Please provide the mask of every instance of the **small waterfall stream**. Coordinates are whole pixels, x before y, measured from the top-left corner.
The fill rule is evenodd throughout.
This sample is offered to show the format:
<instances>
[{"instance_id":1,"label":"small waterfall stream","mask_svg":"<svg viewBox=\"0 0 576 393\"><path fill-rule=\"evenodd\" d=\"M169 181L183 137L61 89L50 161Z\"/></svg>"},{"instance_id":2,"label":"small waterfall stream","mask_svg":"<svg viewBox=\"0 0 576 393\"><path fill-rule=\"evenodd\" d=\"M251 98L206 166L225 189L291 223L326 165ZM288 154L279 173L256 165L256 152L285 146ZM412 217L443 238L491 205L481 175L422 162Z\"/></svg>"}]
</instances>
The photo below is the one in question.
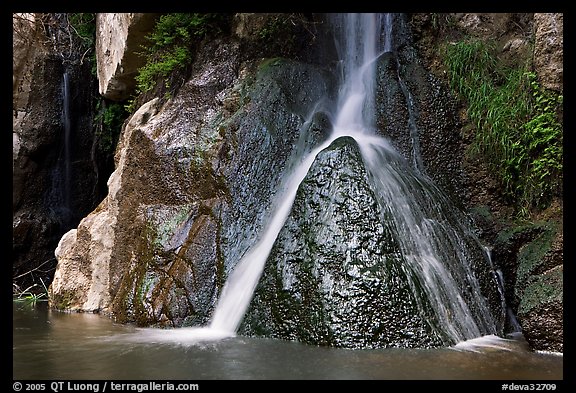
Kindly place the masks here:
<instances>
[{"instance_id":1,"label":"small waterfall stream","mask_svg":"<svg viewBox=\"0 0 576 393\"><path fill-rule=\"evenodd\" d=\"M71 134L72 130L70 108L70 87L69 74L66 70L63 75L63 102L62 119L64 130L64 153L63 196L63 200L64 210L67 215L65 220L68 221L71 209Z\"/></svg>"},{"instance_id":2,"label":"small waterfall stream","mask_svg":"<svg viewBox=\"0 0 576 393\"><path fill-rule=\"evenodd\" d=\"M71 228L73 224L72 195L72 173L73 135L71 91L70 73L66 69L62 74L60 98L61 106L60 124L61 124L61 143L57 158L57 162L52 175L52 189L50 192L50 207L54 212L59 224L60 229L63 233Z\"/></svg>"}]
</instances>

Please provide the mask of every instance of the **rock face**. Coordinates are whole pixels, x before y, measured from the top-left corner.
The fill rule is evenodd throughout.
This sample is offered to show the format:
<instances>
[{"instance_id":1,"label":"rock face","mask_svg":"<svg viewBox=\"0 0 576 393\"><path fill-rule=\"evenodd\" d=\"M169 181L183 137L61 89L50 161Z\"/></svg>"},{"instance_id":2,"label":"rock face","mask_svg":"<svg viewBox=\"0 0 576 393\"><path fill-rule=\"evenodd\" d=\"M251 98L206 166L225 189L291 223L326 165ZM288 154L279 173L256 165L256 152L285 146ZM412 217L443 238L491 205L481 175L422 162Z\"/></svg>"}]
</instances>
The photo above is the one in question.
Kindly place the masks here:
<instances>
[{"instance_id":1,"label":"rock face","mask_svg":"<svg viewBox=\"0 0 576 393\"><path fill-rule=\"evenodd\" d=\"M263 211L277 182L298 130L303 121L303 108L326 89L320 85L315 96L284 97L283 94L296 94L285 85L310 83L316 70L295 67L280 78L271 78L262 70L264 80L249 83L249 62L240 67L238 44L231 41L207 43L198 53L199 59L192 76L174 99L160 107L156 99L139 109L125 126L116 159L116 169L109 181L109 195L95 211L81 222L77 230L65 235L58 249L59 267L51 287L51 303L61 309L100 311L114 315L120 321L135 321L140 324L197 325L206 323L224 279L261 225ZM76 286L86 281L103 285L102 292ZM289 100L291 110L277 105L278 100ZM277 69L273 61L261 65L263 70ZM247 89L252 84L258 95L253 101Z\"/></svg>"},{"instance_id":2,"label":"rock face","mask_svg":"<svg viewBox=\"0 0 576 393\"><path fill-rule=\"evenodd\" d=\"M54 263L51 247L58 235L56 220L46 214L42 206L42 197L50 187L50 172L55 163L49 147L57 144L58 138L56 133L61 124L59 102L47 98L60 96L60 83L53 83L54 74L60 73L55 62L50 60L50 52L48 42L37 29L36 18L34 14L15 14L13 18L13 196L13 250L15 257L13 262L14 276L21 275L47 261ZM25 275L22 280L15 283L23 289L35 283ZM44 85L49 88L40 90L31 87Z\"/></svg>"},{"instance_id":3,"label":"rock face","mask_svg":"<svg viewBox=\"0 0 576 393\"><path fill-rule=\"evenodd\" d=\"M96 48L97 69L100 94L106 98L117 101L122 101L126 99L133 93L136 86L135 77L137 73L137 69L143 65L145 60L139 54L142 50L141 46L147 44L145 36L152 31L154 25L160 14L150 13L97 13Z\"/></svg>"},{"instance_id":4,"label":"rock face","mask_svg":"<svg viewBox=\"0 0 576 393\"><path fill-rule=\"evenodd\" d=\"M563 237L562 222L549 220L505 230L500 233L495 243L493 253L495 258L503 267L503 272L506 279L505 286L510 307L514 310L523 333L532 347L541 350L563 352Z\"/></svg>"},{"instance_id":5,"label":"rock face","mask_svg":"<svg viewBox=\"0 0 576 393\"><path fill-rule=\"evenodd\" d=\"M534 16L534 35L535 39L534 48L534 64L539 80L545 88L560 92L563 92L563 14L559 13L536 13Z\"/></svg>"},{"instance_id":6,"label":"rock face","mask_svg":"<svg viewBox=\"0 0 576 393\"><path fill-rule=\"evenodd\" d=\"M259 13L242 13L234 15L234 34L242 39L252 40L257 39L263 28L265 28L272 18L276 16L281 16L281 14Z\"/></svg>"},{"instance_id":7,"label":"rock face","mask_svg":"<svg viewBox=\"0 0 576 393\"><path fill-rule=\"evenodd\" d=\"M461 136L458 132L458 121L455 103L445 85L424 67L419 54L414 47L412 34L407 22L403 16L396 16L393 20L394 44L395 51L383 54L378 61L378 85L376 95L377 124L381 133L390 139L396 148L412 165L417 171L430 177L455 201L463 200L463 175L461 164L463 153Z\"/></svg>"},{"instance_id":8,"label":"rock face","mask_svg":"<svg viewBox=\"0 0 576 393\"><path fill-rule=\"evenodd\" d=\"M271 78L266 72L254 81L255 70L276 70L276 61L268 61L257 67L258 61L243 62L239 42L233 38L204 42L198 51L190 79L183 85L176 97L163 105L156 99L142 106L125 125L115 156L116 169L108 181L109 193L99 207L81 222L77 229L64 236L57 249L59 265L50 289L50 301L54 308L83 311L97 311L114 316L120 322L132 321L142 325L201 325L207 322L226 275L262 225L263 211L281 175L283 163L290 154L308 105L327 89L321 85L292 98L292 86L314 82L318 70L295 67L281 77Z\"/></svg>"},{"instance_id":9,"label":"rock face","mask_svg":"<svg viewBox=\"0 0 576 393\"><path fill-rule=\"evenodd\" d=\"M195 76L183 87L180 95L163 108L156 99L142 106L131 118L124 128L116 155L116 169L108 181L109 194L99 207L79 225L74 241L60 244L59 251L62 261L51 288L51 299L56 308L98 311L115 315L120 322L135 321L143 325L158 323L182 324L185 318L200 322L205 320L216 292L216 272L222 269L216 235L219 230L216 221L226 194L218 172L218 153L221 146L221 137L216 127L221 113L215 97L234 81L237 52L233 46L224 48L215 45L206 50L212 57L195 70ZM79 273L103 284L102 291L77 291L68 277ZM96 262L90 252L94 248L103 256L103 264L94 270ZM186 114L181 113L182 108L187 108Z\"/></svg>"},{"instance_id":10,"label":"rock face","mask_svg":"<svg viewBox=\"0 0 576 393\"><path fill-rule=\"evenodd\" d=\"M49 49L49 47L37 29L35 14L28 13L26 14L14 14L13 21L13 101L16 111L24 109L28 100L31 88L31 76L33 64L36 57L45 56Z\"/></svg>"}]
</instances>

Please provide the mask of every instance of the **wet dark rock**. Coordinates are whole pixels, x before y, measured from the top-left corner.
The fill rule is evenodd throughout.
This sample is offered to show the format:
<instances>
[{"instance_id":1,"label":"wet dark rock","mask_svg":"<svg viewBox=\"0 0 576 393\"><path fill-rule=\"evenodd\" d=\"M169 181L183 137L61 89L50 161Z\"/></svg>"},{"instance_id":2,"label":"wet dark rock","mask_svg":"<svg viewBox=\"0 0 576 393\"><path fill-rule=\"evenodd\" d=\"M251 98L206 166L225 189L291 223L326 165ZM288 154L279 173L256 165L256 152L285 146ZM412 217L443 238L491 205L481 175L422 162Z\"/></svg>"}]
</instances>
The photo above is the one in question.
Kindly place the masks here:
<instances>
[{"instance_id":1,"label":"wet dark rock","mask_svg":"<svg viewBox=\"0 0 576 393\"><path fill-rule=\"evenodd\" d=\"M494 262L501 267L505 281L506 297L510 306L517 317L523 333L531 347L535 349L563 352L563 274L563 236L561 226L551 221L514 227L501 231L495 243L493 251Z\"/></svg>"},{"instance_id":2,"label":"wet dark rock","mask_svg":"<svg viewBox=\"0 0 576 393\"><path fill-rule=\"evenodd\" d=\"M455 101L450 95L445 85L425 69L413 47L404 45L395 52L384 53L378 60L376 102L377 116L377 125L383 135L389 138L397 150L419 171L428 176L455 201L459 201L463 198L462 185L463 180L461 164L463 153L457 120Z\"/></svg>"},{"instance_id":3,"label":"wet dark rock","mask_svg":"<svg viewBox=\"0 0 576 393\"><path fill-rule=\"evenodd\" d=\"M355 348L380 347L427 347L441 345L441 339L432 332L427 320L418 310L417 300L409 287L402 265L403 259L393 234L380 222L381 212L370 185L356 142L348 137L337 139L329 148L319 154L298 191L292 211L279 235L268 261L254 298L240 331L245 334L296 340L312 344Z\"/></svg>"},{"instance_id":4,"label":"wet dark rock","mask_svg":"<svg viewBox=\"0 0 576 393\"><path fill-rule=\"evenodd\" d=\"M283 174L288 170L286 166L289 159L300 149L305 149L315 141L299 139L307 132L300 132L302 126L311 129L310 136L319 140L327 136L329 122L322 113L309 114L311 103L317 101L332 88L330 75L324 70L298 62L279 59L273 59L260 64L256 80L250 88L249 101L236 115L237 126L226 130L231 145L230 158L223 170L223 175L228 186L230 206L223 212L222 219L223 226L222 239L223 251L228 268L232 267L254 241L268 215L273 198ZM308 124L306 122L308 116L312 116Z\"/></svg>"}]
</instances>

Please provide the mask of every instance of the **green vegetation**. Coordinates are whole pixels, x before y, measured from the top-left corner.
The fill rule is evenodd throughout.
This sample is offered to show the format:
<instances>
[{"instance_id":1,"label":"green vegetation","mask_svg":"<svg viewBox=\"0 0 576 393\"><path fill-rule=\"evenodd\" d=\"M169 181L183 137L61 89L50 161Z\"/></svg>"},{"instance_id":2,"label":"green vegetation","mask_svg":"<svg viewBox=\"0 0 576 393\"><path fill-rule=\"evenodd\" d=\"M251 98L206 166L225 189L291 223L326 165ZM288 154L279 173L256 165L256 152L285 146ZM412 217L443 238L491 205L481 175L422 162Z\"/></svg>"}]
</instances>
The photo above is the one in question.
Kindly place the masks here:
<instances>
[{"instance_id":1,"label":"green vegetation","mask_svg":"<svg viewBox=\"0 0 576 393\"><path fill-rule=\"evenodd\" d=\"M57 310L64 311L69 311L74 304L77 304L78 300L78 294L73 290L69 290L56 294L52 294L50 299L51 303L51 307Z\"/></svg>"},{"instance_id":2,"label":"green vegetation","mask_svg":"<svg viewBox=\"0 0 576 393\"><path fill-rule=\"evenodd\" d=\"M537 311L544 309L548 311L555 302L562 304L563 296L563 284L564 280L563 273L563 268L557 268L545 274L538 275L534 277L522 292L521 300L518 309L518 314L521 316L529 314L533 310Z\"/></svg>"},{"instance_id":3,"label":"green vegetation","mask_svg":"<svg viewBox=\"0 0 576 393\"><path fill-rule=\"evenodd\" d=\"M523 286L536 274L540 271L543 270L541 265L545 262L545 255L551 250L558 231L557 224L543 222L534 226L542 231L536 238L526 244L519 250L518 255L519 266L517 270L517 285Z\"/></svg>"},{"instance_id":4,"label":"green vegetation","mask_svg":"<svg viewBox=\"0 0 576 393\"><path fill-rule=\"evenodd\" d=\"M96 17L96 14L92 13L71 13L67 15L70 26L73 30L78 38L82 40L84 49L93 48L95 45Z\"/></svg>"},{"instance_id":5,"label":"green vegetation","mask_svg":"<svg viewBox=\"0 0 576 393\"><path fill-rule=\"evenodd\" d=\"M136 77L139 92L144 93L154 88L159 80L163 80L166 86L170 87L170 76L174 71L183 70L192 62L195 45L205 36L222 32L227 23L229 16L225 14L205 13L172 13L161 16L152 32L146 38L151 44L144 48L143 54L146 59L146 64L140 68Z\"/></svg>"},{"instance_id":6,"label":"green vegetation","mask_svg":"<svg viewBox=\"0 0 576 393\"><path fill-rule=\"evenodd\" d=\"M518 216L526 216L534 208L544 208L548 206L554 195L561 191L563 162L562 127L558 114L562 111L563 97L544 90L537 82L535 74L529 71L529 64L522 64L514 68L504 66L495 55L495 49L490 44L479 41L464 41L447 45L444 55L445 63L448 70L450 87L467 103L467 116L476 128L475 139L471 147L472 153L482 156L501 183L505 194L517 207Z\"/></svg>"},{"instance_id":7,"label":"green vegetation","mask_svg":"<svg viewBox=\"0 0 576 393\"><path fill-rule=\"evenodd\" d=\"M47 288L44 286L44 290L40 292L36 290L34 292L33 288L38 287L38 284L34 284L22 291L16 291L13 295L13 301L29 305L35 305L39 301L48 301L47 292ZM13 286L16 288L14 283ZM45 284L42 282L43 285Z\"/></svg>"},{"instance_id":8,"label":"green vegetation","mask_svg":"<svg viewBox=\"0 0 576 393\"><path fill-rule=\"evenodd\" d=\"M98 148L106 155L113 155L121 130L124 121L128 115L125 105L116 102L108 103L107 100L101 99L98 103L96 109L97 113L95 117L96 129L95 133L98 140Z\"/></svg>"}]
</instances>

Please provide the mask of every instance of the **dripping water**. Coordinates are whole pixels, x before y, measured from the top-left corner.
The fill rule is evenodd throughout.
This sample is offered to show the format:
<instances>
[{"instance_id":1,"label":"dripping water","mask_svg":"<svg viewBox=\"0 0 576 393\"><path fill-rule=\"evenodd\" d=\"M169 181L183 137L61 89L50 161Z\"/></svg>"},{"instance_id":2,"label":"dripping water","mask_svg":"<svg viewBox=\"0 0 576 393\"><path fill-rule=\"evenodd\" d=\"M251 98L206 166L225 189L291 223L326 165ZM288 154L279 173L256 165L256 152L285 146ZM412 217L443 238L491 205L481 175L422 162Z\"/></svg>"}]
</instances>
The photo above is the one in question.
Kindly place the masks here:
<instances>
[{"instance_id":1,"label":"dripping water","mask_svg":"<svg viewBox=\"0 0 576 393\"><path fill-rule=\"evenodd\" d=\"M501 297L501 309L503 314L503 317L510 326L511 330L511 333L521 333L522 329L511 307L507 304L505 296L505 283L502 271L493 264L492 257L492 250L488 247L484 247L487 256L494 273L496 275L498 286L498 290Z\"/></svg>"},{"instance_id":2,"label":"dripping water","mask_svg":"<svg viewBox=\"0 0 576 393\"><path fill-rule=\"evenodd\" d=\"M384 34L384 39L383 50L385 53L392 52L393 48L392 34L393 24L393 13L384 13L384 22L383 26Z\"/></svg>"},{"instance_id":3,"label":"dripping water","mask_svg":"<svg viewBox=\"0 0 576 393\"><path fill-rule=\"evenodd\" d=\"M62 230L67 231L72 225L71 186L71 176L72 144L71 140L72 136L72 131L70 85L70 76L68 71L64 71L62 78L61 89L61 98L62 108L61 113L62 135L62 149L59 158L59 163L53 179L53 184L56 200L51 203L52 208L57 212Z\"/></svg>"},{"instance_id":4,"label":"dripping water","mask_svg":"<svg viewBox=\"0 0 576 393\"><path fill-rule=\"evenodd\" d=\"M411 153L411 157L413 168L421 174L425 174L424 164L423 163L421 154L419 130L417 122L419 115L417 106L412 93L402 75L403 66L396 55L392 57L396 63L396 77L405 100L408 114L407 125L412 149ZM385 14L386 25L391 26L386 28L385 29L385 36L389 37L386 42L390 42L385 45L385 52L394 52L394 48L392 45L392 27L394 23L393 14Z\"/></svg>"},{"instance_id":5,"label":"dripping water","mask_svg":"<svg viewBox=\"0 0 576 393\"><path fill-rule=\"evenodd\" d=\"M64 204L66 211L70 211L70 196L71 166L71 128L70 105L70 94L69 75L67 71L63 74L63 115L64 137Z\"/></svg>"}]
</instances>

